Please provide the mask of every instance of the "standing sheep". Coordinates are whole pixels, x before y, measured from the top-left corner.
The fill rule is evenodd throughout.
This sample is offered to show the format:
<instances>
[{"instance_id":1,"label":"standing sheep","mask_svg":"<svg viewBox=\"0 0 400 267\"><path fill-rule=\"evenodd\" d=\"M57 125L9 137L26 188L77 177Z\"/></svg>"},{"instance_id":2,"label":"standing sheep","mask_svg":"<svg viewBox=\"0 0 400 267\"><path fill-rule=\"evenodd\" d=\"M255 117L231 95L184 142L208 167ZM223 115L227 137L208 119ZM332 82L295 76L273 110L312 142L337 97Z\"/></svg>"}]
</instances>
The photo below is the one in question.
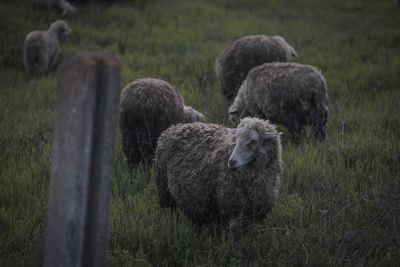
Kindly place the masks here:
<instances>
[{"instance_id":1,"label":"standing sheep","mask_svg":"<svg viewBox=\"0 0 400 267\"><path fill-rule=\"evenodd\" d=\"M270 120L274 123L281 123L285 125L289 131L292 137L294 142L299 143L302 129L306 125L312 125L313 135L322 141L325 137L325 126L328 114L328 109L327 105L328 99L326 82L319 70L312 66L295 63L266 63L251 70L242 85L232 105L230 106L229 111L231 121L236 122L241 118L247 116L253 116Z\"/></svg>"},{"instance_id":2,"label":"standing sheep","mask_svg":"<svg viewBox=\"0 0 400 267\"><path fill-rule=\"evenodd\" d=\"M125 87L121 93L120 129L122 135L123 149L129 164L133 165L144 159L148 160L153 158L158 138L162 131L174 124L181 123L199 121L204 119L204 115L190 107L185 105L182 97L177 90L168 83L162 80L150 78L146 78L131 82Z\"/></svg>"},{"instance_id":3,"label":"standing sheep","mask_svg":"<svg viewBox=\"0 0 400 267\"><path fill-rule=\"evenodd\" d=\"M293 61L297 56L297 54L293 47L288 44L282 36L254 35L243 37L237 40L231 45L223 50L217 58L215 65L216 75L223 95L231 102L232 102L236 95L240 86L250 70L254 67L269 62L280 62Z\"/></svg>"},{"instance_id":4,"label":"standing sheep","mask_svg":"<svg viewBox=\"0 0 400 267\"><path fill-rule=\"evenodd\" d=\"M235 240L238 236L237 229L239 224L263 219L266 215L277 202L282 167L280 134L276 131L275 126L266 121L256 118L243 118L236 129L229 129L219 125L201 123L181 124L171 127L162 133L159 139L156 154L156 183L158 194L158 200L161 207L179 207L197 224L208 223L217 220L224 222L229 222L230 231Z\"/></svg>"},{"instance_id":5,"label":"standing sheep","mask_svg":"<svg viewBox=\"0 0 400 267\"><path fill-rule=\"evenodd\" d=\"M58 20L52 23L47 31L35 31L31 32L26 36L24 44L24 64L26 71L29 76L39 76L48 74L51 71L55 64L59 51L60 42L66 39L69 34L71 30L66 22L62 20Z\"/></svg>"},{"instance_id":6,"label":"standing sheep","mask_svg":"<svg viewBox=\"0 0 400 267\"><path fill-rule=\"evenodd\" d=\"M76 8L72 5L66 0L32 0L32 5L33 7L51 9L55 9L60 13L63 18L74 16L77 12Z\"/></svg>"}]
</instances>

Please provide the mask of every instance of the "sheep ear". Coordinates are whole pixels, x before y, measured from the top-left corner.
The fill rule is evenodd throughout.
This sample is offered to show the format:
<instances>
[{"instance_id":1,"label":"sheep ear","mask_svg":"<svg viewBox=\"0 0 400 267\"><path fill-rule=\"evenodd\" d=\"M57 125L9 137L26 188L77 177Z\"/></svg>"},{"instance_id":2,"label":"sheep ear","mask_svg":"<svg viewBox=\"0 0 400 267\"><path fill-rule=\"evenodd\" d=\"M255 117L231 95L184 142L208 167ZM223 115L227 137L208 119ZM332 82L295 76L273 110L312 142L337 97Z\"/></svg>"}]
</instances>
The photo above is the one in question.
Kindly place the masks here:
<instances>
[{"instance_id":1,"label":"sheep ear","mask_svg":"<svg viewBox=\"0 0 400 267\"><path fill-rule=\"evenodd\" d=\"M236 128L228 128L229 132L234 135L237 133L238 129Z\"/></svg>"},{"instance_id":2,"label":"sheep ear","mask_svg":"<svg viewBox=\"0 0 400 267\"><path fill-rule=\"evenodd\" d=\"M280 137L282 134L282 132L279 132L275 133L268 133L263 136L263 139L266 140L276 139L280 138Z\"/></svg>"},{"instance_id":3,"label":"sheep ear","mask_svg":"<svg viewBox=\"0 0 400 267\"><path fill-rule=\"evenodd\" d=\"M228 114L235 115L233 114L238 114L238 111L236 107L230 107L228 111L230 113Z\"/></svg>"}]
</instances>

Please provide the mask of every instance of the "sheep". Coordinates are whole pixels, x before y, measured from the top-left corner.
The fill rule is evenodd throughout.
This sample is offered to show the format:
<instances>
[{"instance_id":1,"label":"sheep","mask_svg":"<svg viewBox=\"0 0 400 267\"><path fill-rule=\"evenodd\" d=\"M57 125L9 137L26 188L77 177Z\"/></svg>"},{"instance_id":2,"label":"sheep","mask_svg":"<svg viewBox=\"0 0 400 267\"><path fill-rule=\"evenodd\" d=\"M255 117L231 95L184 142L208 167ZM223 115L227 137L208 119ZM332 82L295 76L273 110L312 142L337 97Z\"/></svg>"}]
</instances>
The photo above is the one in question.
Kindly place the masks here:
<instances>
[{"instance_id":1,"label":"sheep","mask_svg":"<svg viewBox=\"0 0 400 267\"><path fill-rule=\"evenodd\" d=\"M328 109L327 104L328 100L327 87L325 79L319 70L313 66L294 63L277 63L267 63L252 69L243 83L234 101L229 109L230 120L237 123L240 118L248 116L253 116L269 120L274 123L281 123L286 126L294 142L299 144L302 129L305 125L312 125L312 134L321 141L325 139L325 126L328 115Z\"/></svg>"},{"instance_id":2,"label":"sheep","mask_svg":"<svg viewBox=\"0 0 400 267\"><path fill-rule=\"evenodd\" d=\"M170 127L162 133L158 141L155 159L155 180L160 208L170 208L179 207L196 224L200 225L217 221L229 224L230 233L235 241L237 238L240 225L263 219L277 203L282 169L282 151L280 139L280 133L276 132L276 127L268 122L257 118L248 117L241 120L237 129L230 129L220 125L197 122L189 124L180 124Z\"/></svg>"},{"instance_id":3,"label":"sheep","mask_svg":"<svg viewBox=\"0 0 400 267\"><path fill-rule=\"evenodd\" d=\"M129 165L133 166L143 160L149 160L153 158L154 152L157 144L157 140L162 131L166 129L170 126L177 123L186 123L203 120L204 115L190 107L185 105L182 97L175 88L165 81L151 78L145 78L131 82L125 87L121 93L120 106L120 117L119 121L122 138L124 152Z\"/></svg>"},{"instance_id":4,"label":"sheep","mask_svg":"<svg viewBox=\"0 0 400 267\"><path fill-rule=\"evenodd\" d=\"M51 71L55 64L59 51L60 42L65 40L72 30L68 27L68 23L63 20L57 20L51 24L47 31L35 31L28 33L25 39L24 46L24 65L28 76L38 76L47 75Z\"/></svg>"},{"instance_id":5,"label":"sheep","mask_svg":"<svg viewBox=\"0 0 400 267\"><path fill-rule=\"evenodd\" d=\"M51 8L55 9L59 12L60 12L62 17L64 18L74 16L77 12L76 8L72 5L66 0L32 0L32 5L33 7L42 8L47 8L47 9Z\"/></svg>"},{"instance_id":6,"label":"sheep","mask_svg":"<svg viewBox=\"0 0 400 267\"><path fill-rule=\"evenodd\" d=\"M255 35L250 35L238 39L220 53L215 62L215 69L217 78L222 94L227 98L229 102L232 102L236 95L240 86L250 70L254 67L269 62L279 62L294 61L297 56L297 52L287 43L283 37L279 36Z\"/></svg>"}]
</instances>

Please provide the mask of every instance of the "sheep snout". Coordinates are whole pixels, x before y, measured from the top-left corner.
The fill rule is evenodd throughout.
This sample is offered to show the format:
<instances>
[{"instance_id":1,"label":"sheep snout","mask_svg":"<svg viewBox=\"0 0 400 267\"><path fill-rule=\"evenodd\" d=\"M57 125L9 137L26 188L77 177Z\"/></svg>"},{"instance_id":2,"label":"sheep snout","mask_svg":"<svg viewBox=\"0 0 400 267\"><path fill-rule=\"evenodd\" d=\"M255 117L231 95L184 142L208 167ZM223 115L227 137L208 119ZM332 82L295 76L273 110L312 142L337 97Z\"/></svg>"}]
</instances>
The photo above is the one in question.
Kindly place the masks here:
<instances>
[{"instance_id":1,"label":"sheep snout","mask_svg":"<svg viewBox=\"0 0 400 267\"><path fill-rule=\"evenodd\" d=\"M232 169L233 170L237 169L238 168L237 165L237 161L234 159L230 158L228 162L228 168Z\"/></svg>"}]
</instances>

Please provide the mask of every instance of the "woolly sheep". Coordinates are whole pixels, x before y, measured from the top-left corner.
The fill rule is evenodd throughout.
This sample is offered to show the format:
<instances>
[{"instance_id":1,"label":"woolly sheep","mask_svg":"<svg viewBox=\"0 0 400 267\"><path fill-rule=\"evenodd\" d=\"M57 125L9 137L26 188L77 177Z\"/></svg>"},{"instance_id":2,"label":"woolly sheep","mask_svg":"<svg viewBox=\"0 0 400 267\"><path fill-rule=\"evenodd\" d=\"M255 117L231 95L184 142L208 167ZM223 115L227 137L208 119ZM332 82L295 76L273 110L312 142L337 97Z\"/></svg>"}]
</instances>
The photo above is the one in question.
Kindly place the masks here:
<instances>
[{"instance_id":1,"label":"woolly sheep","mask_svg":"<svg viewBox=\"0 0 400 267\"><path fill-rule=\"evenodd\" d=\"M71 30L66 22L62 20L57 20L51 24L47 31L35 31L28 33L25 39L24 46L24 64L26 71L29 76L39 76L48 74L54 66L56 61L59 51L60 42L66 39L69 34Z\"/></svg>"},{"instance_id":2,"label":"woolly sheep","mask_svg":"<svg viewBox=\"0 0 400 267\"><path fill-rule=\"evenodd\" d=\"M70 17L76 14L76 8L72 5L66 0L32 0L32 3L33 7L44 8L51 8L56 9L59 13L60 11L62 18Z\"/></svg>"},{"instance_id":3,"label":"woolly sheep","mask_svg":"<svg viewBox=\"0 0 400 267\"><path fill-rule=\"evenodd\" d=\"M157 144L157 140L162 131L174 124L204 120L204 115L190 107L185 105L182 97L177 90L168 83L162 80L150 78L145 78L134 81L128 84L121 93L120 126L122 137L123 149L129 164L133 165L142 160L148 160L153 158L154 152Z\"/></svg>"},{"instance_id":4,"label":"woolly sheep","mask_svg":"<svg viewBox=\"0 0 400 267\"><path fill-rule=\"evenodd\" d=\"M251 70L242 85L233 103L229 109L230 120L237 123L240 118L247 116L253 116L270 120L274 123L281 123L285 125L289 131L295 143L299 142L302 129L305 125L311 125L313 134L317 138L321 140L325 139L325 126L328 114L328 109L327 105L328 99L326 82L319 70L312 66L295 63L266 63Z\"/></svg>"},{"instance_id":5,"label":"woolly sheep","mask_svg":"<svg viewBox=\"0 0 400 267\"><path fill-rule=\"evenodd\" d=\"M230 231L235 240L238 236L238 225L263 219L270 210L276 205L282 169L280 134L276 130L275 126L266 121L256 118L243 118L236 129L229 129L219 125L198 122L189 124L179 124L171 127L163 132L159 139L155 157L156 177L156 185L158 193L158 202L161 207L179 207L197 224L209 223L216 220L220 220L225 223L229 223Z\"/></svg>"},{"instance_id":6,"label":"woolly sheep","mask_svg":"<svg viewBox=\"0 0 400 267\"><path fill-rule=\"evenodd\" d=\"M269 62L279 62L294 61L297 56L297 52L287 43L283 37L279 36L255 35L251 35L240 38L234 42L220 53L216 60L215 65L216 74L222 94L231 102L232 102L236 95L240 86L250 70L254 67Z\"/></svg>"}]
</instances>

